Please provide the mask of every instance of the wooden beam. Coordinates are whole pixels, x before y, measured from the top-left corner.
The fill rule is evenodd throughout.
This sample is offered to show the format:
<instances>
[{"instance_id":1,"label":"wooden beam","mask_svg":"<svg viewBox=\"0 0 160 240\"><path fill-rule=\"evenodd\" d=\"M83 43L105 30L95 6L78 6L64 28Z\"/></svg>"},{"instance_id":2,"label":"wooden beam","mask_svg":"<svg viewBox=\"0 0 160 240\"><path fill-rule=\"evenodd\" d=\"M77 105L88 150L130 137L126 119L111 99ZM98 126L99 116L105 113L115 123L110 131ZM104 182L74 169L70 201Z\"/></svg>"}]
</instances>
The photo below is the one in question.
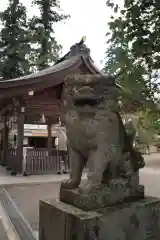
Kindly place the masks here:
<instances>
[{"instance_id":1,"label":"wooden beam","mask_svg":"<svg viewBox=\"0 0 160 240\"><path fill-rule=\"evenodd\" d=\"M59 76L57 74L56 78L54 75L50 74L51 75L46 75L42 77L40 82L35 79L33 80L35 81L30 84L27 80L26 84L23 84L22 85L22 81L15 81L15 82L16 85L14 87L12 82L12 86L10 88L6 88L0 89L0 97L6 97L8 98L21 95L27 95L29 91L34 91L34 92L38 91L42 91L42 90L54 87L57 87L63 84L64 80L64 78L68 75L66 71L64 71L64 73ZM25 81L23 81L23 83L25 83Z\"/></svg>"},{"instance_id":2,"label":"wooden beam","mask_svg":"<svg viewBox=\"0 0 160 240\"><path fill-rule=\"evenodd\" d=\"M41 117L43 113L45 117L46 116L53 118L57 118L57 116L61 116L62 112L58 111L52 111L48 110L47 112L47 110L43 111L43 112L39 110L34 109L30 110L32 109L28 110L26 110L25 113L25 115L29 117L35 115L39 115L40 116L39 120Z\"/></svg>"},{"instance_id":3,"label":"wooden beam","mask_svg":"<svg viewBox=\"0 0 160 240\"><path fill-rule=\"evenodd\" d=\"M53 111L53 106L60 108L62 103L60 99L59 98L61 94L60 94L62 90L62 86L60 85L58 86L52 87L44 89L44 88L40 91L36 91L33 96L31 96L28 94L28 90L27 93L25 95L21 95L21 97L11 98L5 98L1 100L0 109L0 115L3 115L7 112L11 112L16 108L23 105L24 106L28 108L35 107L35 108L46 109L46 108L49 109L50 107L50 111ZM18 106L17 104L18 102Z\"/></svg>"}]
</instances>

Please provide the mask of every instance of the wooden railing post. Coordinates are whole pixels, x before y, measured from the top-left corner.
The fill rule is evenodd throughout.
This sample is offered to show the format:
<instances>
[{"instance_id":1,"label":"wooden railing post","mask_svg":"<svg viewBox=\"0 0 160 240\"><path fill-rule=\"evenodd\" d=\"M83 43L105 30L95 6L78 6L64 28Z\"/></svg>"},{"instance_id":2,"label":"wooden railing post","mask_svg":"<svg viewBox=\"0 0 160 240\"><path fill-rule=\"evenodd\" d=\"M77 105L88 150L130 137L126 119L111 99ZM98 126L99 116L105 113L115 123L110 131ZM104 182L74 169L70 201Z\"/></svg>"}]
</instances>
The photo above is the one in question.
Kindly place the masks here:
<instances>
[{"instance_id":1,"label":"wooden railing post","mask_svg":"<svg viewBox=\"0 0 160 240\"><path fill-rule=\"evenodd\" d=\"M0 134L1 134L0 147L0 165L2 162L2 156L3 144L2 146L3 142L3 131L1 130Z\"/></svg>"},{"instance_id":2,"label":"wooden railing post","mask_svg":"<svg viewBox=\"0 0 160 240\"><path fill-rule=\"evenodd\" d=\"M48 142L47 143L48 155L49 161L51 159L52 147L52 125L49 119L48 122L48 129L47 127L48 131Z\"/></svg>"},{"instance_id":3,"label":"wooden railing post","mask_svg":"<svg viewBox=\"0 0 160 240\"><path fill-rule=\"evenodd\" d=\"M68 152L64 152L60 151L58 157L57 155L57 151L54 149L52 149L52 157L49 159L47 155L48 149L46 148L35 148L33 149L28 149L27 152L26 171L26 175L29 174L42 174L61 173L62 171L63 170L61 164L62 156L63 154L65 158L67 158L66 160L68 160L68 156ZM66 161L65 160L64 172L66 173L71 169L69 169L70 167L68 161Z\"/></svg>"},{"instance_id":4,"label":"wooden railing post","mask_svg":"<svg viewBox=\"0 0 160 240\"><path fill-rule=\"evenodd\" d=\"M8 151L8 133L9 131L7 123L7 115L5 115L4 120L4 125L3 140L3 146L2 161L2 166L6 166L6 159Z\"/></svg>"},{"instance_id":5,"label":"wooden railing post","mask_svg":"<svg viewBox=\"0 0 160 240\"><path fill-rule=\"evenodd\" d=\"M24 132L24 111L25 111L24 107L21 107L19 113L19 115L17 119L18 123L17 138L17 151L16 156L17 162L15 167L16 167L14 171L16 172L14 173L22 173L23 159L23 148Z\"/></svg>"}]
</instances>

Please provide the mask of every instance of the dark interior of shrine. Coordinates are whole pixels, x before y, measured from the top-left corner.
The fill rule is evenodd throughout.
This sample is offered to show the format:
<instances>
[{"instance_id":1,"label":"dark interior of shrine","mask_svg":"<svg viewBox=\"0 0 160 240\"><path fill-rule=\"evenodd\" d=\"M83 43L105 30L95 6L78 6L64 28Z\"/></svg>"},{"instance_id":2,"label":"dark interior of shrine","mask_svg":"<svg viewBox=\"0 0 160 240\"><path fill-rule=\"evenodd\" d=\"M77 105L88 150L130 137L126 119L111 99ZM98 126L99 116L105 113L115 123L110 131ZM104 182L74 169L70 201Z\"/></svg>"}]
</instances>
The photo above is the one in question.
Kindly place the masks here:
<instances>
[{"instance_id":1,"label":"dark interior of shrine","mask_svg":"<svg viewBox=\"0 0 160 240\"><path fill-rule=\"evenodd\" d=\"M28 147L39 148L47 148L47 145L48 137L28 137ZM52 148L55 148L55 137L52 137Z\"/></svg>"}]
</instances>

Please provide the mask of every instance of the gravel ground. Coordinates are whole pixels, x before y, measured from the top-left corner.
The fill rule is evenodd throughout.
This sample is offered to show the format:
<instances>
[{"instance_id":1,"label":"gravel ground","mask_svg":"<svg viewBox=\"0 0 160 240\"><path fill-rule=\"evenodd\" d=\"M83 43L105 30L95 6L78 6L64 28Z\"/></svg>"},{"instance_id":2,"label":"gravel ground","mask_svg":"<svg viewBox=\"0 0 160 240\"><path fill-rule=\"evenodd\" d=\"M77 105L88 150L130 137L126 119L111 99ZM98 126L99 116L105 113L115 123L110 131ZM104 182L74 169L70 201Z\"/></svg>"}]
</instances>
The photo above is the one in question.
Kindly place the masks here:
<instances>
[{"instance_id":1,"label":"gravel ground","mask_svg":"<svg viewBox=\"0 0 160 240\"><path fill-rule=\"evenodd\" d=\"M48 198L54 198L58 196L60 184L56 183L42 183L44 184L39 184L25 185L5 187L5 188L8 192L10 196L24 216L26 220L27 220L34 231L38 231L39 208L39 200L42 200Z\"/></svg>"}]
</instances>

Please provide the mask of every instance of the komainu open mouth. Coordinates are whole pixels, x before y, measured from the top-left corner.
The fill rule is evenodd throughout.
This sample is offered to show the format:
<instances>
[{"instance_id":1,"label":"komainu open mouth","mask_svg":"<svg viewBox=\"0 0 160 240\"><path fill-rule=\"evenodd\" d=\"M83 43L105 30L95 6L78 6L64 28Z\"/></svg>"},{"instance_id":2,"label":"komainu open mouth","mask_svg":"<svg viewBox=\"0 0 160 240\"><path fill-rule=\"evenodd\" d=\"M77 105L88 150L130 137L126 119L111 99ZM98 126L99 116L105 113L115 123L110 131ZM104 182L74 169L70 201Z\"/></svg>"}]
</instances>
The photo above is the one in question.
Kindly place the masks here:
<instances>
[{"instance_id":1,"label":"komainu open mouth","mask_svg":"<svg viewBox=\"0 0 160 240\"><path fill-rule=\"evenodd\" d=\"M74 105L77 106L82 107L86 105L94 107L92 106L94 106L98 104L100 100L99 96L98 98L97 96L93 88L92 88L88 86L84 86L78 89L76 88L73 89L73 94L74 92L73 97Z\"/></svg>"},{"instance_id":2,"label":"komainu open mouth","mask_svg":"<svg viewBox=\"0 0 160 240\"><path fill-rule=\"evenodd\" d=\"M93 106L97 105L99 101L97 100L99 99L92 98L88 98L84 97L86 98L80 98L74 99L74 105L77 106L82 107L86 105Z\"/></svg>"}]
</instances>

